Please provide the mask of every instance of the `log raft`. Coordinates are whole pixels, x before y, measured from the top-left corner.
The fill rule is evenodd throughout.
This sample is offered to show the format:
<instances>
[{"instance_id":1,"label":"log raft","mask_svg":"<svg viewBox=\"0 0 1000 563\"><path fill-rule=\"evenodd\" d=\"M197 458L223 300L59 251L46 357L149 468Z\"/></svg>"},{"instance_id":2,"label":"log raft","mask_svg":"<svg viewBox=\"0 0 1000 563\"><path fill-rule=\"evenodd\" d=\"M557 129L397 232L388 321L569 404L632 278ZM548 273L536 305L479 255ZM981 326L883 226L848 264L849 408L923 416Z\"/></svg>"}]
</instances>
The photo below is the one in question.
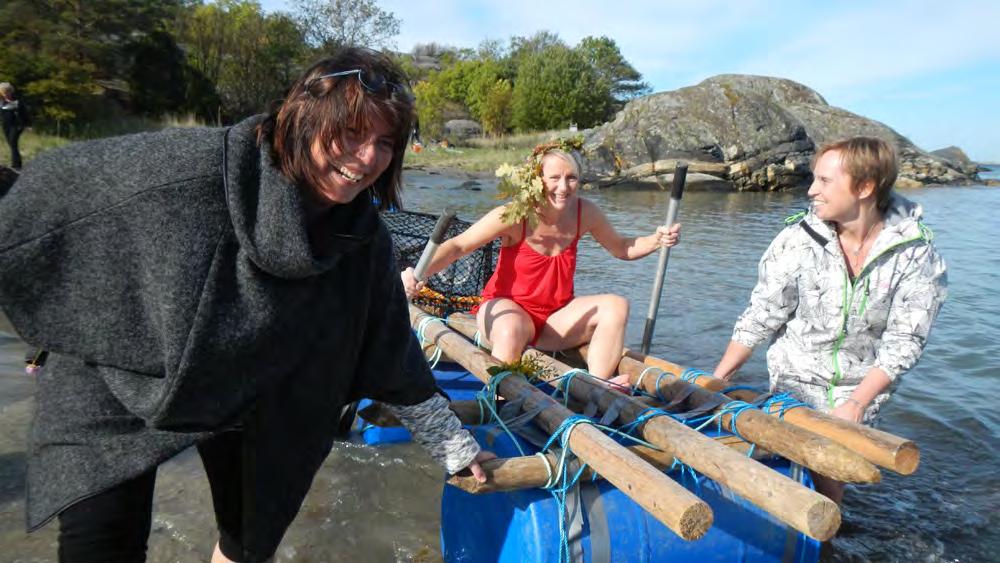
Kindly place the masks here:
<instances>
[{"instance_id":1,"label":"log raft","mask_svg":"<svg viewBox=\"0 0 1000 563\"><path fill-rule=\"evenodd\" d=\"M757 445L826 476L845 482L858 483L877 483L882 478L878 469L864 457L826 437L810 432L800 427L785 423L756 409L748 409L737 417L738 434ZM645 391L670 400L679 394L686 395L685 405L695 406L711 403L721 406L733 400L728 397L681 380L674 373L666 372L670 375L660 381L660 388L656 389L657 377L644 377L641 382ZM457 313L449 316L449 324L469 338L473 338L476 331L474 319L470 315ZM622 358L618 368L618 373L630 375L631 383L635 386L646 366L627 356ZM735 433L733 426L733 414L723 414L720 419L725 429ZM583 344L578 350L582 357L586 357L588 346Z\"/></svg>"},{"instance_id":2,"label":"log raft","mask_svg":"<svg viewBox=\"0 0 1000 563\"><path fill-rule=\"evenodd\" d=\"M903 475L910 475L917 469L920 459L919 447L911 440L863 425L844 420L810 408L795 408L785 412L782 418L789 423L825 437L859 454L871 463ZM667 361L626 349L625 356L679 377L685 371L683 367ZM707 374L698 376L694 381L699 386L718 392L731 385L727 382ZM735 390L726 394L735 399L752 402L759 396L752 391L746 390ZM776 416L781 412L781 402L767 412Z\"/></svg>"},{"instance_id":3,"label":"log raft","mask_svg":"<svg viewBox=\"0 0 1000 563\"><path fill-rule=\"evenodd\" d=\"M569 434L568 445L577 457L607 479L659 521L685 540L698 539L706 533L712 522L712 512L706 503L597 429L588 425L579 425ZM439 321L428 322L423 335L486 384L491 378L487 368L499 365L496 360ZM534 420L551 434L573 413L533 386L522 377L507 377L498 384L497 391L505 397L525 397L523 409L530 410L542 408ZM431 316L410 304L410 321L415 326Z\"/></svg>"},{"instance_id":4,"label":"log raft","mask_svg":"<svg viewBox=\"0 0 1000 563\"><path fill-rule=\"evenodd\" d=\"M656 417L649 420L637 429L640 436L673 457L677 458L712 479L728 487L736 493L800 532L822 541L833 537L840 524L840 511L836 504L825 497L774 471L762 464L721 445L697 431L667 417ZM599 408L606 411L615 402L620 408L620 419L626 422L635 421L648 406L636 398L626 396L588 378L572 378L569 383L569 393L580 401L597 400ZM541 353L535 358L561 373L567 372L571 367ZM473 339L475 331L467 321L467 317L455 317L454 329ZM529 355L538 353L530 350Z\"/></svg>"}]
</instances>

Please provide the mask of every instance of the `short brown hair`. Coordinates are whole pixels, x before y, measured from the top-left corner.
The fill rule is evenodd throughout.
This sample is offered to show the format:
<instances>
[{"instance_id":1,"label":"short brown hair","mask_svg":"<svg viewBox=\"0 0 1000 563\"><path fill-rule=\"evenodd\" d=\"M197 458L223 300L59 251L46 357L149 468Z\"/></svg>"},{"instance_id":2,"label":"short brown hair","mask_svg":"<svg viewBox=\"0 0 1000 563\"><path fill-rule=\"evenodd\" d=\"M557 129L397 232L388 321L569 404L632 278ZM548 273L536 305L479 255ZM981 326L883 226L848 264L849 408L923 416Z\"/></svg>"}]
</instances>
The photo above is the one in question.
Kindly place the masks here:
<instances>
[{"instance_id":1,"label":"short brown hair","mask_svg":"<svg viewBox=\"0 0 1000 563\"><path fill-rule=\"evenodd\" d=\"M392 162L369 190L381 209L401 206L401 177L402 165L414 118L414 105L405 73L386 55L364 48L344 48L331 57L314 64L300 76L258 130L258 140L270 142L273 163L296 184L313 189L321 183L321 172L313 162L311 150L314 140L319 139L332 159L332 145L345 146L342 136L351 129L366 134L377 120L389 125L394 138ZM371 77L378 77L380 89L374 92L364 85L357 74L322 78L329 74L356 69Z\"/></svg>"},{"instance_id":2,"label":"short brown hair","mask_svg":"<svg viewBox=\"0 0 1000 563\"><path fill-rule=\"evenodd\" d=\"M859 136L823 145L816 153L813 162L813 168L821 156L830 151L837 151L841 153L841 167L852 179L852 189L857 193L864 182L871 180L874 184L877 209L884 212L888 206L889 196L898 174L898 166L896 152L890 144L879 138Z\"/></svg>"}]
</instances>

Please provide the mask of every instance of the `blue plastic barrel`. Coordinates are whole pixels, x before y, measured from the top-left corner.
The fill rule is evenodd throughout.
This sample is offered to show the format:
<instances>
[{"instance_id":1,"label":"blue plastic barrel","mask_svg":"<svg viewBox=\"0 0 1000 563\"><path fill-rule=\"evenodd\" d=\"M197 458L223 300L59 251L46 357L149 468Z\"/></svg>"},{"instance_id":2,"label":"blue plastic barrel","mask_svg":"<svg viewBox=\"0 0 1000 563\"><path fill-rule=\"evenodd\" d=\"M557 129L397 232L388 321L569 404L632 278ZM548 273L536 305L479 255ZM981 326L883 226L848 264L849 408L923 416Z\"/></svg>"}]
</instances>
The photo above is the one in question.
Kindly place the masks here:
<instances>
[{"instance_id":1,"label":"blue plastic barrel","mask_svg":"<svg viewBox=\"0 0 1000 563\"><path fill-rule=\"evenodd\" d=\"M820 543L797 532L715 482L702 476L697 479L673 470L672 477L709 504L714 514L713 525L704 537L695 541L684 541L616 488L605 481L587 482L580 485L579 502L582 508L569 546L577 561L594 562L606 561L628 563L653 562L816 562L819 556ZM556 499L548 491L537 489L475 495L447 485L443 491L441 517L441 545L446 562L555 562L559 560L561 516ZM472 429L479 441L502 457L520 456L509 437L497 434L486 426ZM764 462L777 471L813 487L808 474L779 457ZM536 451L522 442L526 452Z\"/></svg>"}]
</instances>

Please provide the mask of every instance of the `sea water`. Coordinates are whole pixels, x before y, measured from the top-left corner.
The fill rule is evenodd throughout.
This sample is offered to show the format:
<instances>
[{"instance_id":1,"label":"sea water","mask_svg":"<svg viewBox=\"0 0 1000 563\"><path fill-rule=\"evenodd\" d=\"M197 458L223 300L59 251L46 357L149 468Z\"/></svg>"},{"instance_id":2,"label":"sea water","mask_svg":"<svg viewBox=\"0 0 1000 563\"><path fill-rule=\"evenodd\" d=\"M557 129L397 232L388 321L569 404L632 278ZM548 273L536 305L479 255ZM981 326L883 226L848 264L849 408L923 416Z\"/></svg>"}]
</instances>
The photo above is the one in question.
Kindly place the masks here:
<instances>
[{"instance_id":1,"label":"sea water","mask_svg":"<svg viewBox=\"0 0 1000 563\"><path fill-rule=\"evenodd\" d=\"M1000 188L972 186L911 189L901 194L921 204L949 270L949 296L933 330L922 361L904 379L898 392L883 411L882 429L915 440L921 448L921 465L914 475L902 477L885 470L881 484L848 487L840 533L823 551L824 561L986 561L1000 553L1000 439L1000 384L996 375L1000 357L1000 254L997 250ZM439 561L438 531L442 473L421 450L410 444L374 448L352 443L338 443L315 479L310 495L277 554L277 561ZM711 371L727 344L735 319L743 310L756 277L757 261L788 215L807 207L806 193L686 193L678 216L683 226L681 244L672 251L651 352L682 365ZM21 373L23 346L14 336L0 337L0 561L56 561L55 524L29 536L23 532L24 439L30 418L32 381ZM160 469L149 561L206 561L215 538L210 499L197 455L186 452ZM576 286L578 294L622 293L632 301L626 344L638 347L657 263L655 256L632 262L616 261L588 237L581 242ZM457 208L461 219L474 220L496 204L491 180L410 172L404 197L407 209L437 213L447 205ZM664 219L669 195L660 191L586 191L623 235L647 235ZM764 351L759 351L738 376L747 384L765 384ZM983 177L1000 177L994 170Z\"/></svg>"}]
</instances>

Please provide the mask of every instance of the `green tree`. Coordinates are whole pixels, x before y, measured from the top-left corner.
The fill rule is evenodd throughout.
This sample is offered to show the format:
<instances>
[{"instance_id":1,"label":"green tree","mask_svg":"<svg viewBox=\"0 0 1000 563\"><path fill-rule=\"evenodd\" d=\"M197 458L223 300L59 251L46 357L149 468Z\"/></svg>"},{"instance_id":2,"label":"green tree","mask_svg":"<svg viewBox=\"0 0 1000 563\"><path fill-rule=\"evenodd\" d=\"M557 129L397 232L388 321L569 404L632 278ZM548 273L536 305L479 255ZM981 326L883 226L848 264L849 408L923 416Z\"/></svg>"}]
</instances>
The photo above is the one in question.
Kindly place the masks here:
<instances>
[{"instance_id":1,"label":"green tree","mask_svg":"<svg viewBox=\"0 0 1000 563\"><path fill-rule=\"evenodd\" d=\"M381 9L374 0L293 0L293 13L309 44L319 49L330 50L345 46L362 46L377 49L385 49L394 47L394 39L399 33L400 21L393 13Z\"/></svg>"},{"instance_id":2,"label":"green tree","mask_svg":"<svg viewBox=\"0 0 1000 563\"><path fill-rule=\"evenodd\" d=\"M484 118L485 106L491 94L496 95L493 91L497 83L502 77L502 66L498 62L486 59L474 62L467 74L467 84L465 91L464 103L475 120L482 122Z\"/></svg>"},{"instance_id":3,"label":"green tree","mask_svg":"<svg viewBox=\"0 0 1000 563\"><path fill-rule=\"evenodd\" d=\"M305 50L305 43L301 32L292 18L284 13L264 14L256 0L221 0L215 3L195 6L187 15L180 27L182 41L186 48L190 65L216 87L222 106L216 110L227 121L264 110L269 101L280 98L299 70Z\"/></svg>"},{"instance_id":4,"label":"green tree","mask_svg":"<svg viewBox=\"0 0 1000 563\"><path fill-rule=\"evenodd\" d=\"M35 0L4 0L0 5L0 67L3 79L14 83L31 98L40 124L84 119L107 107L111 96L127 97L126 78L137 46L148 40L151 34L165 31L183 7L183 0L52 0L43 2Z\"/></svg>"},{"instance_id":5,"label":"green tree","mask_svg":"<svg viewBox=\"0 0 1000 563\"><path fill-rule=\"evenodd\" d=\"M482 104L479 116L484 132L492 136L498 136L506 133L510 126L513 104L513 87L507 79L497 79L489 89Z\"/></svg>"},{"instance_id":6,"label":"green tree","mask_svg":"<svg viewBox=\"0 0 1000 563\"><path fill-rule=\"evenodd\" d=\"M419 82L413 87L417 112L420 120L422 132L425 139L438 138L442 137L448 101L439 82L434 79L434 72L430 79Z\"/></svg>"},{"instance_id":7,"label":"green tree","mask_svg":"<svg viewBox=\"0 0 1000 563\"><path fill-rule=\"evenodd\" d=\"M521 131L562 128L574 123L582 128L592 126L600 122L608 92L603 88L595 71L579 52L562 45L552 45L535 54L525 55L517 69L517 80L513 87L512 120L514 127Z\"/></svg>"},{"instance_id":8,"label":"green tree","mask_svg":"<svg viewBox=\"0 0 1000 563\"><path fill-rule=\"evenodd\" d=\"M628 100L649 93L651 89L649 85L642 81L642 76L622 55L615 41L606 37L589 37L584 38L576 48L593 68L597 75L602 90L607 90L609 94L604 107L602 118L606 120L613 118L615 113L621 109Z\"/></svg>"}]
</instances>

